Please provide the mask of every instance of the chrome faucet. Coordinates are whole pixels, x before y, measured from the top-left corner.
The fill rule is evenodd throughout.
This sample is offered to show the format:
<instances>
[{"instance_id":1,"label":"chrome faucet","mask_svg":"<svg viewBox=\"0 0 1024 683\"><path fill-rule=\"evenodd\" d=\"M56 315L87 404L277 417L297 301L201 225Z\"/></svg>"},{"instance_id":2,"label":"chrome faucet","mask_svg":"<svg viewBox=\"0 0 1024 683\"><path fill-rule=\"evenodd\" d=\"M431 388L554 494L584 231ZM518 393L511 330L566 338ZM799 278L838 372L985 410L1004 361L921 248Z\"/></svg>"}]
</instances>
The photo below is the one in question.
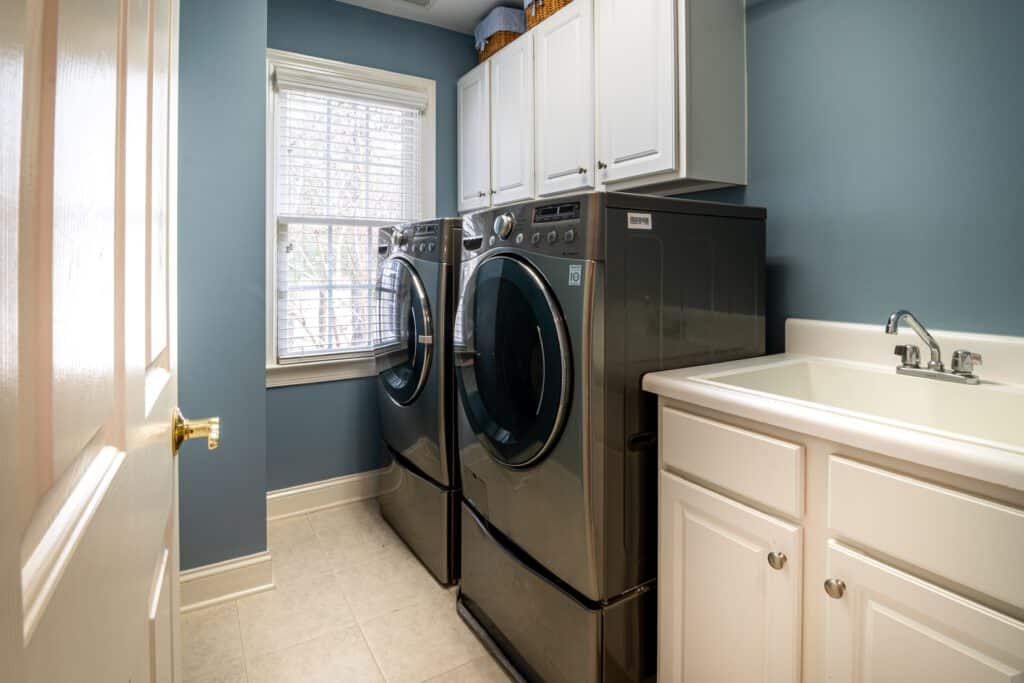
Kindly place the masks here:
<instances>
[{"instance_id":1,"label":"chrome faucet","mask_svg":"<svg viewBox=\"0 0 1024 683\"><path fill-rule=\"evenodd\" d=\"M898 334L901 323L908 324L930 349L930 359L926 368L920 368L920 349L914 345L900 345L895 347L894 353L901 357L901 365L897 367L897 373L914 376L973 385L980 384L980 378L974 374L974 366L982 363L982 355L965 350L954 351L952 372L946 372L941 356L941 350L935 339L913 314L909 311L901 309L891 314L885 326L885 333L892 335Z\"/></svg>"},{"instance_id":2,"label":"chrome faucet","mask_svg":"<svg viewBox=\"0 0 1024 683\"><path fill-rule=\"evenodd\" d=\"M933 337L920 322L912 312L901 309L891 314L886 325L886 333L892 335L898 334L900 323L905 321L924 342L929 348L930 352L929 369L940 372L944 371L940 347Z\"/></svg>"}]
</instances>

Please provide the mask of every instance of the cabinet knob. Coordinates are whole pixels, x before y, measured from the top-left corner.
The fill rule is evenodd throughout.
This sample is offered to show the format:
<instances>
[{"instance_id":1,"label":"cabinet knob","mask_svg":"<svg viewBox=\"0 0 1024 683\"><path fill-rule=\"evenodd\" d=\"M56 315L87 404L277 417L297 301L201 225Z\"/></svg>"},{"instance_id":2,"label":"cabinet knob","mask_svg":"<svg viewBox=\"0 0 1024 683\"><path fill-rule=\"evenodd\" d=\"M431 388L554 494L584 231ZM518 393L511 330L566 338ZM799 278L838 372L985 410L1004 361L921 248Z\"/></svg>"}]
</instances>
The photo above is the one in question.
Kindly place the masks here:
<instances>
[{"instance_id":1,"label":"cabinet knob","mask_svg":"<svg viewBox=\"0 0 1024 683\"><path fill-rule=\"evenodd\" d=\"M840 579L827 579L824 583L824 588L827 595L834 599L840 599L845 595L846 589L846 583Z\"/></svg>"},{"instance_id":2,"label":"cabinet knob","mask_svg":"<svg viewBox=\"0 0 1024 683\"><path fill-rule=\"evenodd\" d=\"M779 552L770 552L767 556L767 560L770 567L775 570L781 570L785 567L787 560L785 553Z\"/></svg>"},{"instance_id":3,"label":"cabinet knob","mask_svg":"<svg viewBox=\"0 0 1024 683\"><path fill-rule=\"evenodd\" d=\"M587 173L587 169L583 167L578 168L578 172L580 175L584 175Z\"/></svg>"},{"instance_id":4,"label":"cabinet knob","mask_svg":"<svg viewBox=\"0 0 1024 683\"><path fill-rule=\"evenodd\" d=\"M478 193L478 197L481 198L483 198L487 196L487 194L483 191L479 191Z\"/></svg>"},{"instance_id":5,"label":"cabinet knob","mask_svg":"<svg viewBox=\"0 0 1024 683\"><path fill-rule=\"evenodd\" d=\"M604 170L608 168L607 164L603 161L599 161L596 167L600 170Z\"/></svg>"}]
</instances>

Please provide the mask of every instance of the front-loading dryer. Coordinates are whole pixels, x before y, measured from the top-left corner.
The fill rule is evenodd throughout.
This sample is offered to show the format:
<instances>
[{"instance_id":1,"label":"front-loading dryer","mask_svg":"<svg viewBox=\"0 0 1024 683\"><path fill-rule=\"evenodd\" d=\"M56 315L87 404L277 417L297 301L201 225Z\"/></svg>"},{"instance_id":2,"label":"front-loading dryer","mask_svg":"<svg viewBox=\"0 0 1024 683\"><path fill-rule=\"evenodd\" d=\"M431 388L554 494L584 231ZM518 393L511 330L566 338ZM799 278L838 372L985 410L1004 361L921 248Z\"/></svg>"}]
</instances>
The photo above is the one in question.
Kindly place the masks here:
<instances>
[{"instance_id":1,"label":"front-loading dryer","mask_svg":"<svg viewBox=\"0 0 1024 683\"><path fill-rule=\"evenodd\" d=\"M452 333L462 233L462 219L439 219L381 229L378 247L379 265L376 292L376 328L375 351L382 447L395 463L397 484L379 496L382 515L439 582L447 585L458 581L458 541L457 508L459 500L459 473L455 463L454 381L452 370Z\"/></svg>"},{"instance_id":2,"label":"front-loading dryer","mask_svg":"<svg viewBox=\"0 0 1024 683\"><path fill-rule=\"evenodd\" d=\"M655 677L657 530L657 419L655 399L641 391L641 379L646 372L761 355L765 345L765 213L763 209L638 195L591 193L476 213L464 226L463 274L455 331L455 367L460 461L463 487L460 614L523 679L554 681L649 681Z\"/></svg>"}]
</instances>

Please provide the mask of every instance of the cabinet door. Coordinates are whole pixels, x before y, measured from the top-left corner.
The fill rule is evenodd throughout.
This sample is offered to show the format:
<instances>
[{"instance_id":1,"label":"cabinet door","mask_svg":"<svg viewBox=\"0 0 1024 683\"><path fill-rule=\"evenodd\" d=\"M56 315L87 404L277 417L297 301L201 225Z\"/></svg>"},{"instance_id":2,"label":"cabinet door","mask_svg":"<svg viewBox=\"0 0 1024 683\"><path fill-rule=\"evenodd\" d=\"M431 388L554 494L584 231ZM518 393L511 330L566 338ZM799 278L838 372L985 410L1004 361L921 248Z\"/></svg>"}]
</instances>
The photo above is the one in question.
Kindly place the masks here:
<instances>
[{"instance_id":1,"label":"cabinet door","mask_svg":"<svg viewBox=\"0 0 1024 683\"><path fill-rule=\"evenodd\" d=\"M489 62L485 62L461 78L458 83L458 166L459 210L466 211L484 208L490 205L490 93Z\"/></svg>"},{"instance_id":2,"label":"cabinet door","mask_svg":"<svg viewBox=\"0 0 1024 683\"><path fill-rule=\"evenodd\" d=\"M600 179L609 182L677 169L677 98L675 0L602 0L598 3L597 48L598 62L599 159L607 168Z\"/></svg>"},{"instance_id":3,"label":"cabinet door","mask_svg":"<svg viewBox=\"0 0 1024 683\"><path fill-rule=\"evenodd\" d=\"M830 541L828 553L828 575L845 583L845 592L841 598L829 598L823 591L820 596L827 601L827 669L829 682L914 683L971 683L1018 682L1024 679L1024 624Z\"/></svg>"},{"instance_id":4,"label":"cabinet door","mask_svg":"<svg viewBox=\"0 0 1024 683\"><path fill-rule=\"evenodd\" d=\"M537 131L537 194L546 195L594 187L596 175L594 161L595 132L594 55L593 0L576 0L537 26L535 32L535 59Z\"/></svg>"},{"instance_id":5,"label":"cabinet door","mask_svg":"<svg viewBox=\"0 0 1024 683\"><path fill-rule=\"evenodd\" d=\"M801 632L802 529L762 513L663 471L660 476L659 557L659 681L688 681L794 683L800 681ZM777 570L769 564L769 553L782 553L786 559Z\"/></svg>"},{"instance_id":6,"label":"cabinet door","mask_svg":"<svg viewBox=\"0 0 1024 683\"><path fill-rule=\"evenodd\" d=\"M491 173L494 205L532 198L534 194L534 129L533 34L528 32L491 58L491 116L492 120L491 145Z\"/></svg>"}]
</instances>

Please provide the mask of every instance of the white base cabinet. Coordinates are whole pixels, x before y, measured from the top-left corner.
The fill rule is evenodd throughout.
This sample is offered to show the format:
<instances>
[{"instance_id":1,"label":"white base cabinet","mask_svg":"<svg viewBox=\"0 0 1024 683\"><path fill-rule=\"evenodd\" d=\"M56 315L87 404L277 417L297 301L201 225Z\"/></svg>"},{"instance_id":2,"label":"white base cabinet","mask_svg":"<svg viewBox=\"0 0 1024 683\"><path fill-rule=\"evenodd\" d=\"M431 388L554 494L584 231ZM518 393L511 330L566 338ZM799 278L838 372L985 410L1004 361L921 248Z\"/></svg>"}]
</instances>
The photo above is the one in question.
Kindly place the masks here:
<instances>
[{"instance_id":1,"label":"white base cabinet","mask_svg":"<svg viewBox=\"0 0 1024 683\"><path fill-rule=\"evenodd\" d=\"M801 528L755 510L666 472L660 473L659 612L659 681L799 683L800 677L802 558Z\"/></svg>"},{"instance_id":2,"label":"white base cabinet","mask_svg":"<svg viewBox=\"0 0 1024 683\"><path fill-rule=\"evenodd\" d=\"M841 577L844 589L842 597L827 600L827 672L830 683L1020 683L1024 678L1024 624L831 541L828 550L828 569L830 576Z\"/></svg>"},{"instance_id":3,"label":"white base cabinet","mask_svg":"<svg viewBox=\"0 0 1024 683\"><path fill-rule=\"evenodd\" d=\"M791 681L846 683L1024 683L1024 593L1020 589L1024 551L1024 493L934 470L900 465L893 458L729 416L661 398L659 428L659 680L677 683Z\"/></svg>"}]
</instances>

